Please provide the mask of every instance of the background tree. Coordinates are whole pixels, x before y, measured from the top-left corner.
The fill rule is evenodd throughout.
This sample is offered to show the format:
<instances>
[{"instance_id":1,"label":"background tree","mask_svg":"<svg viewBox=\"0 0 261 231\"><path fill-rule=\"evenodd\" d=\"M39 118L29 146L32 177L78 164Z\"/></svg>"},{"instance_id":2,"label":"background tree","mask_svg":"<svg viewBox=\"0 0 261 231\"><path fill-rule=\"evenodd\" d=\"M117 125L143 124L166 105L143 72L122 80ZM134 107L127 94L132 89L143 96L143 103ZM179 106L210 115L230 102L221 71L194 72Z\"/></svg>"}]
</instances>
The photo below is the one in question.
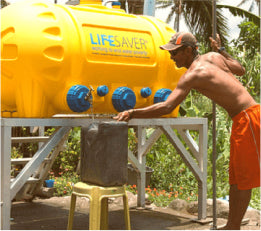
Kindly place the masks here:
<instances>
[{"instance_id":1,"label":"background tree","mask_svg":"<svg viewBox=\"0 0 261 231\"><path fill-rule=\"evenodd\" d=\"M187 0L157 0L157 8L166 8L171 7L166 22L169 23L174 17L174 29L179 32L180 28L180 18L183 14L184 20L190 31L196 35L200 36L200 41L205 44L209 44L209 37L212 33L212 0L205 0L207 1L199 0L193 0L195 1ZM217 33L219 33L224 44L227 44L227 40L226 38L228 30L227 22L227 18L223 14L221 9L226 8L235 16L240 16L254 22L260 28L260 17L250 12L248 12L253 10L254 5L255 1L260 9L260 0L252 0L252 3L248 11L242 9L238 7L231 6L219 4L217 4ZM238 6L243 5L247 0L243 0ZM211 48L207 45L208 50Z\"/></svg>"},{"instance_id":2,"label":"background tree","mask_svg":"<svg viewBox=\"0 0 261 231\"><path fill-rule=\"evenodd\" d=\"M2 8L8 5L8 4L5 0L1 0L1 8Z\"/></svg>"},{"instance_id":3,"label":"background tree","mask_svg":"<svg viewBox=\"0 0 261 231\"><path fill-rule=\"evenodd\" d=\"M260 100L260 43L260 27L259 27L251 21L245 20L238 25L240 29L240 33L237 39L232 40L232 44L233 43L236 50L234 50L228 47L233 55L234 57L238 57L239 61L243 64L246 69L246 74L238 78L241 82L255 99L258 103Z\"/></svg>"},{"instance_id":4,"label":"background tree","mask_svg":"<svg viewBox=\"0 0 261 231\"><path fill-rule=\"evenodd\" d=\"M243 18L249 19L247 20L254 22L259 28L260 26L260 16L258 16L250 12L240 8L232 6L227 5L217 4L217 8L221 9L224 8L228 9L233 16L241 16Z\"/></svg>"},{"instance_id":5,"label":"background tree","mask_svg":"<svg viewBox=\"0 0 261 231\"><path fill-rule=\"evenodd\" d=\"M127 12L131 14L143 15L141 14L143 14L144 0L119 0L121 3L121 8L125 10ZM126 5L129 8L127 9L126 10ZM127 1L127 5L126 3Z\"/></svg>"},{"instance_id":6,"label":"background tree","mask_svg":"<svg viewBox=\"0 0 261 231\"><path fill-rule=\"evenodd\" d=\"M204 43L209 44L209 36L212 36L212 0L203 1L201 0L197 0L193 1L189 0L158 0L157 3L157 8L166 8L171 7L166 22L169 23L175 16L174 23L174 28L176 31L180 30L179 23L181 15L183 14L184 20L190 31L194 34L198 34L202 35L201 38ZM228 29L227 24L227 19L223 15L221 9L217 9L217 31L220 35L222 40L226 43L227 39L226 38Z\"/></svg>"}]
</instances>

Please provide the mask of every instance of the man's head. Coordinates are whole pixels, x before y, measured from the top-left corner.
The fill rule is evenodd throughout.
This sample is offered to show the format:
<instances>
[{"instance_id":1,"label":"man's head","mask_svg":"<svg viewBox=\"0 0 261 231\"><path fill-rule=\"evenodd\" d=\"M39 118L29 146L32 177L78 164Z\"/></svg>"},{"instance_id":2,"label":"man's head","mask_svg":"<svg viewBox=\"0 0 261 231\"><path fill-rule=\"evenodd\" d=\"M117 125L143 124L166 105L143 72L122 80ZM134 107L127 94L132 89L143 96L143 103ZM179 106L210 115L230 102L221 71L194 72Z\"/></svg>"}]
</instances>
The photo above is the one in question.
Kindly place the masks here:
<instances>
[{"instance_id":1,"label":"man's head","mask_svg":"<svg viewBox=\"0 0 261 231\"><path fill-rule=\"evenodd\" d=\"M178 32L172 36L170 40L167 44L160 46L161 49L169 51L171 55L171 59L173 59L176 63L178 67L184 66L187 67L187 64L180 64L179 66L178 61L179 61L177 57L174 56L177 56L182 51L186 53L182 55L187 55L191 54L193 59L194 58L198 55L197 49L198 49L197 41L196 39L191 33L187 32Z\"/></svg>"}]
</instances>

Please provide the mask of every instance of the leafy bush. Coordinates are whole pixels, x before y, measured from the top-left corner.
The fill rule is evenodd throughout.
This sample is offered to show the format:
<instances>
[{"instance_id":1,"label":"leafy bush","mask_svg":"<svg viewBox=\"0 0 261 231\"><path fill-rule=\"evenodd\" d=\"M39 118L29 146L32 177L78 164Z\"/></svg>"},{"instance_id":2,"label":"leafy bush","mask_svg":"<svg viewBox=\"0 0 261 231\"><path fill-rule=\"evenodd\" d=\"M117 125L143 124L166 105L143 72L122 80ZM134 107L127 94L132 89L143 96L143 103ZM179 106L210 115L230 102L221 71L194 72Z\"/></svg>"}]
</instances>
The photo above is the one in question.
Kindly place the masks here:
<instances>
[{"instance_id":1,"label":"leafy bush","mask_svg":"<svg viewBox=\"0 0 261 231\"><path fill-rule=\"evenodd\" d=\"M54 187L55 191L54 196L62 196L71 195L72 191L72 186L76 183L80 181L79 175L77 175L76 170L79 160L80 156L80 128L75 126L70 132L67 140L65 143L65 149L59 153L55 160L55 161L49 174L49 179L55 179ZM52 128L46 131L46 135L51 135L56 129Z\"/></svg>"},{"instance_id":2,"label":"leafy bush","mask_svg":"<svg viewBox=\"0 0 261 231\"><path fill-rule=\"evenodd\" d=\"M56 177L63 175L68 176L75 173L80 157L80 127L76 127L71 130L69 134L68 139L65 144L65 149L61 152L58 154L52 167L52 171ZM49 130L47 132L48 135L53 134L54 130L53 128Z\"/></svg>"},{"instance_id":3,"label":"leafy bush","mask_svg":"<svg viewBox=\"0 0 261 231\"><path fill-rule=\"evenodd\" d=\"M164 207L169 205L171 201L172 201L175 199L183 199L187 201L193 201L197 200L198 195L193 192L192 191L188 197L186 194L185 192L184 194L184 188L182 187L180 187L176 190L174 190L174 188L172 184L170 184L167 191L163 189L163 190L156 189L149 186L146 189L145 187L145 191L148 197L147 200L153 203L157 206L159 206ZM137 194L137 189L136 185L128 185L126 188L126 189L134 194Z\"/></svg>"},{"instance_id":4,"label":"leafy bush","mask_svg":"<svg viewBox=\"0 0 261 231\"><path fill-rule=\"evenodd\" d=\"M239 77L239 79L249 92L253 96L257 102L260 102L260 28L252 22L244 21L239 24L240 34L238 38L233 40L234 46L228 48L230 53L239 60L244 67L245 67L246 71L245 75Z\"/></svg>"},{"instance_id":5,"label":"leafy bush","mask_svg":"<svg viewBox=\"0 0 261 231\"><path fill-rule=\"evenodd\" d=\"M79 182L79 176L75 173L74 173L67 176L64 175L60 177L50 177L50 179L54 179L55 180L54 185L55 193L54 191L54 196L64 196L71 195L72 191L72 188L75 183Z\"/></svg>"},{"instance_id":6,"label":"leafy bush","mask_svg":"<svg viewBox=\"0 0 261 231\"><path fill-rule=\"evenodd\" d=\"M232 41L237 48L238 49L242 52L247 52L247 56L252 58L255 53L260 51L260 28L254 22L245 20L239 24L238 26L240 29L240 33L238 38L233 40Z\"/></svg>"}]
</instances>

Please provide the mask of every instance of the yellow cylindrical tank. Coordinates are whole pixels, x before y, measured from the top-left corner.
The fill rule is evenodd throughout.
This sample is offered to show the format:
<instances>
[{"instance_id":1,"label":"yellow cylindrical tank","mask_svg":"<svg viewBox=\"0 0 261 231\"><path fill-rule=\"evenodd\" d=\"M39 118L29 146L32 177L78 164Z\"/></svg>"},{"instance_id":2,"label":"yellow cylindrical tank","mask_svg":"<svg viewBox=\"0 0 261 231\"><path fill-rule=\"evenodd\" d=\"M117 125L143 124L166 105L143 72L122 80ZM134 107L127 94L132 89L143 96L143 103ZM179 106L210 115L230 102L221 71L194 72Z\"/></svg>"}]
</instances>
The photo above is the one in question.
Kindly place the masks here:
<instances>
[{"instance_id":1,"label":"yellow cylindrical tank","mask_svg":"<svg viewBox=\"0 0 261 231\"><path fill-rule=\"evenodd\" d=\"M175 32L165 23L152 17L127 14L122 10L108 8L93 0L90 4L85 0L84 4L76 6L65 6L52 4L42 1L32 0L11 4L1 10L1 111L2 117L50 117L56 114L86 113L90 114L92 105L94 114L113 114L127 109L147 106L166 99L170 93L176 86L180 77L186 69L178 69L170 58L168 53L159 49L159 46L168 42L170 38ZM168 116L177 117L178 108Z\"/></svg>"}]
</instances>

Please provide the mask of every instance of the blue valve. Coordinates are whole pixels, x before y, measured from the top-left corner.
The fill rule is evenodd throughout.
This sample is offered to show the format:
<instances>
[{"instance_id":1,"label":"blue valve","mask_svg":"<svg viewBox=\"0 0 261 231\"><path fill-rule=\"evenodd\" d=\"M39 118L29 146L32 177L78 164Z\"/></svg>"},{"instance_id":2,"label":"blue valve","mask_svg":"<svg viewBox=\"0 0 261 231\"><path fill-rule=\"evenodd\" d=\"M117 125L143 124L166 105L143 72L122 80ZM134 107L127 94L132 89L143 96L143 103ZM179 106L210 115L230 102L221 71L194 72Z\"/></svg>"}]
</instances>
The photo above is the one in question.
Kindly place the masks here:
<instances>
[{"instance_id":1,"label":"blue valve","mask_svg":"<svg viewBox=\"0 0 261 231\"><path fill-rule=\"evenodd\" d=\"M155 93L154 98L154 103L162 102L166 101L168 97L171 93L172 91L169 89L163 88L161 89L160 89Z\"/></svg>"},{"instance_id":2,"label":"blue valve","mask_svg":"<svg viewBox=\"0 0 261 231\"><path fill-rule=\"evenodd\" d=\"M115 109L119 112L130 109L134 108L134 107L136 103L136 98L135 94L130 88L126 87L118 87L114 92L112 96L112 103Z\"/></svg>"},{"instance_id":3,"label":"blue valve","mask_svg":"<svg viewBox=\"0 0 261 231\"><path fill-rule=\"evenodd\" d=\"M85 99L86 95L88 94L89 90L86 86L80 85L75 85L71 87L68 92L67 95L66 100L67 98L67 103L70 109L75 112L83 112L89 109L90 108L90 104L88 100ZM92 99L92 96L90 96L90 99Z\"/></svg>"},{"instance_id":4,"label":"blue valve","mask_svg":"<svg viewBox=\"0 0 261 231\"><path fill-rule=\"evenodd\" d=\"M98 86L97 90L97 94L102 97L103 96L107 95L109 91L108 87L105 85L100 85L102 86Z\"/></svg>"},{"instance_id":5,"label":"blue valve","mask_svg":"<svg viewBox=\"0 0 261 231\"><path fill-rule=\"evenodd\" d=\"M145 87L141 89L140 93L142 97L146 98L150 96L152 92L150 88L149 87Z\"/></svg>"}]
</instances>

